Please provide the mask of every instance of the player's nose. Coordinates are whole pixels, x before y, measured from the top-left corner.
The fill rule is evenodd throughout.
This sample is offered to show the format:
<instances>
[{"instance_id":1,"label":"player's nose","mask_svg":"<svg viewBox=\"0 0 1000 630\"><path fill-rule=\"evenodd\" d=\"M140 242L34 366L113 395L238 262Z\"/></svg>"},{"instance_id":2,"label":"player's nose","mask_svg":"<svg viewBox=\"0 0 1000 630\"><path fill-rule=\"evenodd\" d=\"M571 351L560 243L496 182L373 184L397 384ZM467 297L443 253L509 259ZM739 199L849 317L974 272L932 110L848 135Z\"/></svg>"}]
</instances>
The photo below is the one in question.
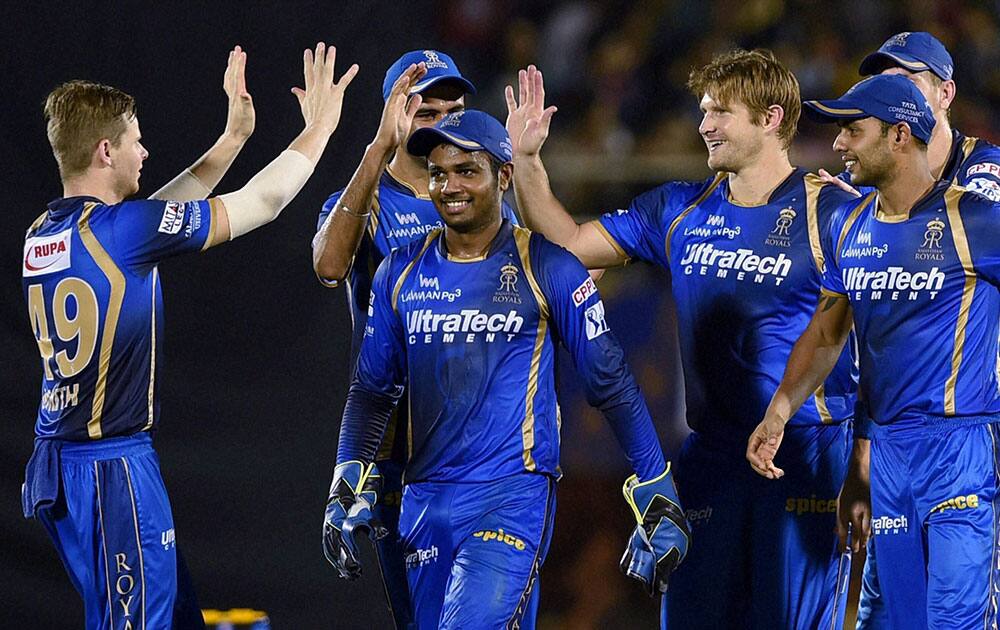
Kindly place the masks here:
<instances>
[{"instance_id":1,"label":"player's nose","mask_svg":"<svg viewBox=\"0 0 1000 630\"><path fill-rule=\"evenodd\" d=\"M846 152L847 150L846 142L844 138L844 132L842 129L837 135L834 140L832 147L834 151L839 152Z\"/></svg>"}]
</instances>

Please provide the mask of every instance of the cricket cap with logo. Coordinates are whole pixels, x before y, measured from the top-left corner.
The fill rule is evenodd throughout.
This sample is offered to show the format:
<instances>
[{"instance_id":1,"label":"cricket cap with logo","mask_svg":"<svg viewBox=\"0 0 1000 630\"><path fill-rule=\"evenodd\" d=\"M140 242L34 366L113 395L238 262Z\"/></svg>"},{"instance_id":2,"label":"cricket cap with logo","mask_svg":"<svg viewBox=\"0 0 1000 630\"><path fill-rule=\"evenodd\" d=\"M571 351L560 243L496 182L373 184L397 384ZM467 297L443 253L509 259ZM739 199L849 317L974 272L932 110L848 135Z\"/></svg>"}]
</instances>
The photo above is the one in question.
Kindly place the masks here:
<instances>
[{"instance_id":1,"label":"cricket cap with logo","mask_svg":"<svg viewBox=\"0 0 1000 630\"><path fill-rule=\"evenodd\" d=\"M952 58L943 44L928 32L903 32L892 36L875 52L865 56L859 68L859 72L862 76L877 74L889 67L900 67L913 72L931 71L942 80L952 79L954 67Z\"/></svg>"},{"instance_id":2,"label":"cricket cap with logo","mask_svg":"<svg viewBox=\"0 0 1000 630\"><path fill-rule=\"evenodd\" d=\"M408 152L416 156L428 156L434 148L442 144L451 144L467 152L484 151L502 163L510 162L512 158L512 145L508 134L503 124L491 115L478 110L465 110L449 114L434 126L418 129L412 134L407 144Z\"/></svg>"},{"instance_id":3,"label":"cricket cap with logo","mask_svg":"<svg viewBox=\"0 0 1000 630\"><path fill-rule=\"evenodd\" d=\"M872 117L890 124L904 122L908 124L913 135L925 143L929 142L936 121L927 100L912 81L902 75L875 75L866 78L852 86L844 95L837 99L804 101L805 113L813 120L823 123L831 123L840 120Z\"/></svg>"},{"instance_id":4,"label":"cricket cap with logo","mask_svg":"<svg viewBox=\"0 0 1000 630\"><path fill-rule=\"evenodd\" d=\"M383 84L383 99L387 100L393 86L396 81L410 65L424 63L427 71L418 83L411 87L410 94L420 93L431 86L441 82L451 82L461 87L465 93L476 94L476 88L470 81L464 78L452 58L446 54L435 50L418 50L408 52L403 55L388 68Z\"/></svg>"}]
</instances>

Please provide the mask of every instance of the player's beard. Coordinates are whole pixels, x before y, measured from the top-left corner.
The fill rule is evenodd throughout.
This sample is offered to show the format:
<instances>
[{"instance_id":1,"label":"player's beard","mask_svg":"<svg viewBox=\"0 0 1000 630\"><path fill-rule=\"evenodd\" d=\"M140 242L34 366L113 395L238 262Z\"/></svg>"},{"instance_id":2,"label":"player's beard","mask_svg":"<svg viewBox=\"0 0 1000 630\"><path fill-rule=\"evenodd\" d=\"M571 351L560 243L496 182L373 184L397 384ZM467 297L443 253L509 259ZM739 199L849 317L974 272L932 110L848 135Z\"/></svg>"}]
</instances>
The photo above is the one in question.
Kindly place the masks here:
<instances>
[{"instance_id":1,"label":"player's beard","mask_svg":"<svg viewBox=\"0 0 1000 630\"><path fill-rule=\"evenodd\" d=\"M760 154L762 143L761 139L751 134L747 134L746 136L738 139L730 138L714 152L710 152L707 162L712 171L736 173L751 163L756 155Z\"/></svg>"},{"instance_id":2,"label":"player's beard","mask_svg":"<svg viewBox=\"0 0 1000 630\"><path fill-rule=\"evenodd\" d=\"M856 186L870 186L879 187L888 181L891 177L893 166L892 156L885 143L879 142L865 155L855 154L857 160L851 174L851 183Z\"/></svg>"}]
</instances>

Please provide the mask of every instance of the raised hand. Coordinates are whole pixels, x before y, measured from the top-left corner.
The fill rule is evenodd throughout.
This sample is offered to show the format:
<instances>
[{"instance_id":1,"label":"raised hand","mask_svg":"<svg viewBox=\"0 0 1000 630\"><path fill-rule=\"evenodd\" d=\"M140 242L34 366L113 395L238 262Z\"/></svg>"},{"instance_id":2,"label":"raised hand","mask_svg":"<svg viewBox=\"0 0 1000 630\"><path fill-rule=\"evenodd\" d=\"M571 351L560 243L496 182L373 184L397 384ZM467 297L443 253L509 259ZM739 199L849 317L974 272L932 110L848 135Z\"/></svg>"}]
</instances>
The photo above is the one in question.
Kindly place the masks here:
<instances>
[{"instance_id":1,"label":"raised hand","mask_svg":"<svg viewBox=\"0 0 1000 630\"><path fill-rule=\"evenodd\" d=\"M306 127L319 126L332 135L339 124L342 111L342 105L345 91L359 70L358 64L353 64L341 77L339 81L334 82L334 72L336 57L336 48L320 42L316 45L315 52L308 49L303 52L303 68L305 88L293 87L292 91L298 99Z\"/></svg>"},{"instance_id":2,"label":"raised hand","mask_svg":"<svg viewBox=\"0 0 1000 630\"><path fill-rule=\"evenodd\" d=\"M785 423L781 418L769 412L750 436L746 453L746 457L754 471L769 479L778 479L784 475L784 471L774 465L774 460L781 444Z\"/></svg>"},{"instance_id":3,"label":"raised hand","mask_svg":"<svg viewBox=\"0 0 1000 630\"><path fill-rule=\"evenodd\" d=\"M418 94L410 95L410 90L426 73L426 67L424 63L410 65L395 82L385 103L379 127L374 142L388 151L393 151L405 141L411 128L414 117L422 102L422 97Z\"/></svg>"},{"instance_id":4,"label":"raised hand","mask_svg":"<svg viewBox=\"0 0 1000 630\"><path fill-rule=\"evenodd\" d=\"M545 92L542 73L532 64L518 73L518 97L515 101L513 88L508 85L505 90L508 113L506 127L512 142L513 153L517 155L532 156L537 155L548 136L550 123L553 115L557 110L556 106L544 107Z\"/></svg>"},{"instance_id":5,"label":"raised hand","mask_svg":"<svg viewBox=\"0 0 1000 630\"><path fill-rule=\"evenodd\" d=\"M251 95L247 92L245 73L247 55L240 46L235 46L229 54L227 67L224 77L223 88L228 98L228 108L225 134L241 142L245 141L253 133L255 126L255 112Z\"/></svg>"}]
</instances>

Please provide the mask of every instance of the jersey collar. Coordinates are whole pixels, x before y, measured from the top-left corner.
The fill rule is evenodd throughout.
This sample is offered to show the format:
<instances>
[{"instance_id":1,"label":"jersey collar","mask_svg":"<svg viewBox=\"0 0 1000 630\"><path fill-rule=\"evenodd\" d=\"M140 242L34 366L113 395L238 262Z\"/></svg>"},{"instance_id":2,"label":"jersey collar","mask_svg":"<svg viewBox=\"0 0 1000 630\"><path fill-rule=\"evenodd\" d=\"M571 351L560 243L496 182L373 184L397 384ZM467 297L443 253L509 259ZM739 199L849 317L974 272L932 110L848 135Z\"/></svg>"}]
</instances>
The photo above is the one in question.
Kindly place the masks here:
<instances>
[{"instance_id":1,"label":"jersey collar","mask_svg":"<svg viewBox=\"0 0 1000 630\"><path fill-rule=\"evenodd\" d=\"M460 259L451 257L448 253L445 236L443 232L441 236L438 240L437 247L438 253L442 258L452 262L465 263L480 262L487 259L500 249L512 238L513 228L509 220L504 218L497 234L491 242L487 251L483 256L470 259Z\"/></svg>"},{"instance_id":2,"label":"jersey collar","mask_svg":"<svg viewBox=\"0 0 1000 630\"><path fill-rule=\"evenodd\" d=\"M92 196L76 196L74 197L58 198L48 203L47 206L50 218L57 219L67 216L78 210L82 209L84 203L91 201L100 204L105 204L102 200Z\"/></svg>"}]
</instances>

